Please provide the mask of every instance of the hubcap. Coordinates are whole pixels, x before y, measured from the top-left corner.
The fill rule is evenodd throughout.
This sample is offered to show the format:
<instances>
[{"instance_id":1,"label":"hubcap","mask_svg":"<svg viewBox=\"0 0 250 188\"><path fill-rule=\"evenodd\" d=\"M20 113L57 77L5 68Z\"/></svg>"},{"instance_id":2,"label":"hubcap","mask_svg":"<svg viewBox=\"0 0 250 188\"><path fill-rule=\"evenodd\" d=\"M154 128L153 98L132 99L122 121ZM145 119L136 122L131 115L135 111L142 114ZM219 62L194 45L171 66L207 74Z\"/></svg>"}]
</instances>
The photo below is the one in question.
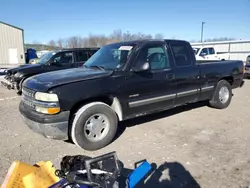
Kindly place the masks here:
<instances>
[{"instance_id":1,"label":"hubcap","mask_svg":"<svg viewBox=\"0 0 250 188\"><path fill-rule=\"evenodd\" d=\"M87 139L92 142L96 142L101 140L108 134L110 126L110 124L109 120L106 115L102 114L94 114L87 120L84 126L84 133Z\"/></svg>"},{"instance_id":2,"label":"hubcap","mask_svg":"<svg viewBox=\"0 0 250 188\"><path fill-rule=\"evenodd\" d=\"M223 88L222 86L219 92L219 100L222 102L220 103L224 103L223 104L227 102L229 98L229 91L227 87L223 86Z\"/></svg>"}]
</instances>

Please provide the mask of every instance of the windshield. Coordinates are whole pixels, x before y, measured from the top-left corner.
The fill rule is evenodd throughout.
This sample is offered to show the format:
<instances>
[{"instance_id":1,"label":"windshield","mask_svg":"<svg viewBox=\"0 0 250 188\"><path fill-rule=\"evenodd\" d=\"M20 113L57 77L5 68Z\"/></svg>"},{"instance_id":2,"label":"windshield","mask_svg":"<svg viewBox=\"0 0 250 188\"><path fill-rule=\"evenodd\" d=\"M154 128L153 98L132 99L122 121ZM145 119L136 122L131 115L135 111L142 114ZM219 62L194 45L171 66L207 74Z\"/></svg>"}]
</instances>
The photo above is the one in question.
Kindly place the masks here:
<instances>
[{"instance_id":1,"label":"windshield","mask_svg":"<svg viewBox=\"0 0 250 188\"><path fill-rule=\"evenodd\" d=\"M118 44L112 44L103 47L94 54L91 58L86 61L85 66L86 67L100 67L104 69L115 70L119 69L120 68L126 63L131 52L134 46L128 45L130 46Z\"/></svg>"},{"instance_id":2,"label":"windshield","mask_svg":"<svg viewBox=\"0 0 250 188\"><path fill-rule=\"evenodd\" d=\"M201 48L193 48L195 55L197 55L197 54L200 49Z\"/></svg>"},{"instance_id":3,"label":"windshield","mask_svg":"<svg viewBox=\"0 0 250 188\"><path fill-rule=\"evenodd\" d=\"M39 64L43 64L47 63L50 59L55 53L56 52L47 52L49 53L44 54L39 61Z\"/></svg>"}]
</instances>

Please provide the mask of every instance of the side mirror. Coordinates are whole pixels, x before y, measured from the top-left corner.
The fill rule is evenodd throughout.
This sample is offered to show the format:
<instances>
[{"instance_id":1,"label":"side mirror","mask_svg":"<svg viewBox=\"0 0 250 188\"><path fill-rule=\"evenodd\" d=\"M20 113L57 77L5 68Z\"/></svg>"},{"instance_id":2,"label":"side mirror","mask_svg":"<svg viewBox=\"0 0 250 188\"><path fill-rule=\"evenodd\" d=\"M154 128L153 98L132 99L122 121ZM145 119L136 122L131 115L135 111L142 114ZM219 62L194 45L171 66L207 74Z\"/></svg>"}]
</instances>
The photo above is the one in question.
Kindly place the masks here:
<instances>
[{"instance_id":1,"label":"side mirror","mask_svg":"<svg viewBox=\"0 0 250 188\"><path fill-rule=\"evenodd\" d=\"M150 70L150 64L147 62L142 64L139 63L140 65L133 67L132 70L134 72L144 72Z\"/></svg>"},{"instance_id":2,"label":"side mirror","mask_svg":"<svg viewBox=\"0 0 250 188\"><path fill-rule=\"evenodd\" d=\"M203 53L200 54L200 56L206 56L207 54L203 52Z\"/></svg>"}]
</instances>

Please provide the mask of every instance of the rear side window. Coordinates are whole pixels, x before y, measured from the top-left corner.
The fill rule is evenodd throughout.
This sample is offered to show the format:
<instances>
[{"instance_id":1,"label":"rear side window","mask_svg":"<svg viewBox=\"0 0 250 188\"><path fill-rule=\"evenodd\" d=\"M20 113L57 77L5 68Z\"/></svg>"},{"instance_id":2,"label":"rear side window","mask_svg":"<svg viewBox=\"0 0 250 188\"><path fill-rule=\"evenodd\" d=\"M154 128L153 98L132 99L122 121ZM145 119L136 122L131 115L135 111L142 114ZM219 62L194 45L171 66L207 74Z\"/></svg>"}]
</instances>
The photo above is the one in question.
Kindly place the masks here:
<instances>
[{"instance_id":1,"label":"rear side window","mask_svg":"<svg viewBox=\"0 0 250 188\"><path fill-rule=\"evenodd\" d=\"M76 55L77 61L78 62L84 62L88 60L92 55L98 51L99 50L81 50L83 51L78 51L76 52L77 56Z\"/></svg>"},{"instance_id":2,"label":"rear side window","mask_svg":"<svg viewBox=\"0 0 250 188\"><path fill-rule=\"evenodd\" d=\"M94 52L95 53L99 50L90 50L89 53L90 58L93 54L94 56Z\"/></svg>"},{"instance_id":3,"label":"rear side window","mask_svg":"<svg viewBox=\"0 0 250 188\"><path fill-rule=\"evenodd\" d=\"M215 54L215 52L214 48L209 48L209 54L211 55Z\"/></svg>"},{"instance_id":4,"label":"rear side window","mask_svg":"<svg viewBox=\"0 0 250 188\"><path fill-rule=\"evenodd\" d=\"M180 67L184 67L192 65L191 57L190 56L189 49L185 43L177 42L179 43L172 43L171 45L173 52L174 57L176 66Z\"/></svg>"},{"instance_id":5,"label":"rear side window","mask_svg":"<svg viewBox=\"0 0 250 188\"><path fill-rule=\"evenodd\" d=\"M87 51L78 51L76 52L77 56L76 55L77 58L77 62L84 62L88 60L89 56Z\"/></svg>"}]
</instances>

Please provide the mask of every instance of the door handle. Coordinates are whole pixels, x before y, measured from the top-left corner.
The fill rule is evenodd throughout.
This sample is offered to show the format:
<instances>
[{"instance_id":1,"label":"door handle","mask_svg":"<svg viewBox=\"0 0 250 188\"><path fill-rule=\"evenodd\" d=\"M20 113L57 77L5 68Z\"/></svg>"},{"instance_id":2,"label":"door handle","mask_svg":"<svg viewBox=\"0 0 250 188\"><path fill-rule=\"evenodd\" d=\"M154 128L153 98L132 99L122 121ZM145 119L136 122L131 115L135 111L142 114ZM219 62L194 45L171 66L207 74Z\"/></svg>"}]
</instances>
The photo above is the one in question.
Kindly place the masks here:
<instances>
[{"instance_id":1,"label":"door handle","mask_svg":"<svg viewBox=\"0 0 250 188\"><path fill-rule=\"evenodd\" d=\"M167 74L166 77L167 79L171 80L175 79L175 75L173 74Z\"/></svg>"}]
</instances>

